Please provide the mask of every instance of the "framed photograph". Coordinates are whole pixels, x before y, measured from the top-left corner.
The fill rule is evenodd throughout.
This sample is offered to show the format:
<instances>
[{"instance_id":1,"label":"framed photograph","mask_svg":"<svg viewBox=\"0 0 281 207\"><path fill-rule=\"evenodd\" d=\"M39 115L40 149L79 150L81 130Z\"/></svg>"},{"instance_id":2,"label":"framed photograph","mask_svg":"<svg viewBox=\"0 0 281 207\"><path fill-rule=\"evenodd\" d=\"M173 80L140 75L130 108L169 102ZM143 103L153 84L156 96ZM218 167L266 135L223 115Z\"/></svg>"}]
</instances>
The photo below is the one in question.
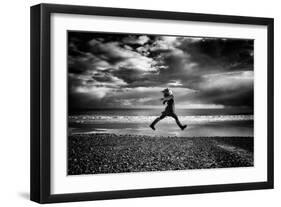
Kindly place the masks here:
<instances>
[{"instance_id":1,"label":"framed photograph","mask_svg":"<svg viewBox=\"0 0 281 207\"><path fill-rule=\"evenodd\" d=\"M273 189L273 19L266 18L218 15L110 8L45 4L31 6L31 200L41 203L46 203L172 195L262 189Z\"/></svg>"}]
</instances>

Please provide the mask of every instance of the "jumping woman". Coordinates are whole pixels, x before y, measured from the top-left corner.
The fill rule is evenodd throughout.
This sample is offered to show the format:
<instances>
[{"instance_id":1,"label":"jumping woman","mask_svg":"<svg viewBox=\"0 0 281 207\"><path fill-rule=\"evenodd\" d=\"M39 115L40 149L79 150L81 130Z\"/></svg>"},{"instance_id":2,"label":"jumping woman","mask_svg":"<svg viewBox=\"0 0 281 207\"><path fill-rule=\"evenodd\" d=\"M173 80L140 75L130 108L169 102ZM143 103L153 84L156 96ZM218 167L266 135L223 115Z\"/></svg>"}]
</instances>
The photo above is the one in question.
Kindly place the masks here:
<instances>
[{"instance_id":1,"label":"jumping woman","mask_svg":"<svg viewBox=\"0 0 281 207\"><path fill-rule=\"evenodd\" d=\"M160 100L163 101L163 104L167 104L166 108L165 109L160 116L155 119L150 126L154 131L155 129L155 124L166 117L166 116L170 116L170 117L174 118L178 126L183 130L188 126L186 125L182 125L179 120L178 117L175 112L175 106L174 97L172 91L169 89L167 88L162 91L164 97Z\"/></svg>"}]
</instances>

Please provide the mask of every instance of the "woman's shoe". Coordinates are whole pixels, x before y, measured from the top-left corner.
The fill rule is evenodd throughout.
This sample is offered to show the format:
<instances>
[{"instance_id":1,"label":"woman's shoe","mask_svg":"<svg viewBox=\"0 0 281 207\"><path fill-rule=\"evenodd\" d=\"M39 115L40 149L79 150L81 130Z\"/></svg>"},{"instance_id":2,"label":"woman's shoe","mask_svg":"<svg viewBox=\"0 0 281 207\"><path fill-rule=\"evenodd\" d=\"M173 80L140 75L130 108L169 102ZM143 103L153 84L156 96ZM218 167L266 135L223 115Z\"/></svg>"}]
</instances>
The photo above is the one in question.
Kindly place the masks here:
<instances>
[{"instance_id":1,"label":"woman's shoe","mask_svg":"<svg viewBox=\"0 0 281 207\"><path fill-rule=\"evenodd\" d=\"M182 127L181 125L181 130L184 130L187 126L188 125L183 125Z\"/></svg>"},{"instance_id":2,"label":"woman's shoe","mask_svg":"<svg viewBox=\"0 0 281 207\"><path fill-rule=\"evenodd\" d=\"M155 130L154 124L153 126L151 123L150 128L152 128L152 130Z\"/></svg>"}]
</instances>

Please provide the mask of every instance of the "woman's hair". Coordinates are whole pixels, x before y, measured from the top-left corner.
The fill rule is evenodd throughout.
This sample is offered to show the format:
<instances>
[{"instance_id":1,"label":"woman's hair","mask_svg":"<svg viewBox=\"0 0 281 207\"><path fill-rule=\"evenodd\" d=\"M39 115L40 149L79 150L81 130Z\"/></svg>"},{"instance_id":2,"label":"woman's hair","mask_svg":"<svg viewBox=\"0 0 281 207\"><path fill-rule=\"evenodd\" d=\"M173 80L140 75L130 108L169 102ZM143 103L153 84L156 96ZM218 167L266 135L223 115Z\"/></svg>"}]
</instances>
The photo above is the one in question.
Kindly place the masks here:
<instances>
[{"instance_id":1,"label":"woman's hair","mask_svg":"<svg viewBox=\"0 0 281 207\"><path fill-rule=\"evenodd\" d=\"M164 97L165 96L173 95L173 93L171 89L167 88L162 91L164 93Z\"/></svg>"}]
</instances>

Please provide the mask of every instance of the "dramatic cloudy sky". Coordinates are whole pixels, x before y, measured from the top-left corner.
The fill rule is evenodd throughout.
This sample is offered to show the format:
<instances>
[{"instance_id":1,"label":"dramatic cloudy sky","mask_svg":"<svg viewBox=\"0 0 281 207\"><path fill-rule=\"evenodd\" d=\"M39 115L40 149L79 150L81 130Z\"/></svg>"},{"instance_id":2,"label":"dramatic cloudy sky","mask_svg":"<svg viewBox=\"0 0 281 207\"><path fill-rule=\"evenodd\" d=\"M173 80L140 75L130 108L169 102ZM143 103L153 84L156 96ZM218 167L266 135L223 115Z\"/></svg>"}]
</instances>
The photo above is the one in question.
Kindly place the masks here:
<instances>
[{"instance_id":1,"label":"dramatic cloudy sky","mask_svg":"<svg viewBox=\"0 0 281 207\"><path fill-rule=\"evenodd\" d=\"M69 109L108 108L142 108L163 107L160 101L162 89L168 87L172 89L175 95L176 104L177 108L192 108L253 107L253 80L254 76L253 59L254 44L253 40L213 38L202 38L171 36L133 35L102 33L68 32L68 71Z\"/></svg>"}]
</instances>

